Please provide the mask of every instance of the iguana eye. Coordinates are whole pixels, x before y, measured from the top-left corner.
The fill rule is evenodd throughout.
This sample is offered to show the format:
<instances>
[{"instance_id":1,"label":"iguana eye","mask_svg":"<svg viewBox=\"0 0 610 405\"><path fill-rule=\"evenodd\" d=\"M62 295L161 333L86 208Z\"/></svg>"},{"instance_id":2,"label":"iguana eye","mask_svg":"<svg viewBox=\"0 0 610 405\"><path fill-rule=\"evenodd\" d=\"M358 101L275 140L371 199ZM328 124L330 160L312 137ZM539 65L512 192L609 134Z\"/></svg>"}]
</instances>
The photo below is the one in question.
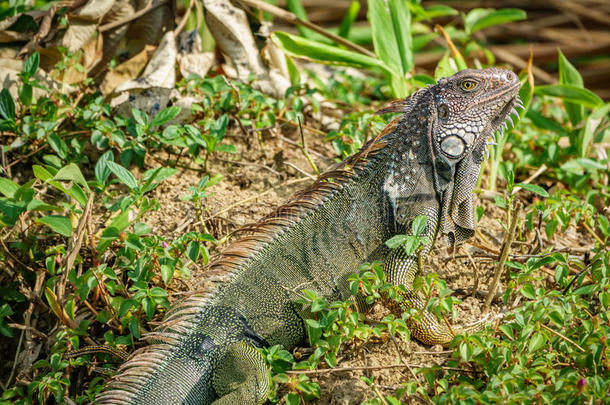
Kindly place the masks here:
<instances>
[{"instance_id":1,"label":"iguana eye","mask_svg":"<svg viewBox=\"0 0 610 405\"><path fill-rule=\"evenodd\" d=\"M460 83L461 88L466 91L473 91L476 87L477 83L475 81L469 80L465 80Z\"/></svg>"}]
</instances>

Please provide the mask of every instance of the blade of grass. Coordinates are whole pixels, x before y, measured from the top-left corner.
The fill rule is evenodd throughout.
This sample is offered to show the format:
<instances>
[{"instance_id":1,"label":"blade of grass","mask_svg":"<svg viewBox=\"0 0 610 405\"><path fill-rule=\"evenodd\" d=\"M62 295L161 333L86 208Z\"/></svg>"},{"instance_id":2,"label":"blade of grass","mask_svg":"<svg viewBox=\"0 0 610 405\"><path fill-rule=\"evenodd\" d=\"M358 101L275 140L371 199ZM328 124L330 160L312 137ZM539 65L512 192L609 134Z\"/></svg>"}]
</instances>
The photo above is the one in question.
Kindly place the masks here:
<instances>
[{"instance_id":1,"label":"blade of grass","mask_svg":"<svg viewBox=\"0 0 610 405\"><path fill-rule=\"evenodd\" d=\"M366 55L310 40L283 32L277 31L271 35L276 44L292 55L309 58L317 61L329 63L336 63L360 67L375 68L379 68L390 74L396 73L380 60Z\"/></svg>"},{"instance_id":2,"label":"blade of grass","mask_svg":"<svg viewBox=\"0 0 610 405\"><path fill-rule=\"evenodd\" d=\"M298 18L295 14L260 0L239 0L239 2L258 8L290 23L304 26L332 40L337 43L362 54L370 57L375 58L374 54L368 50L346 39L336 35L325 29L313 23Z\"/></svg>"},{"instance_id":3,"label":"blade of grass","mask_svg":"<svg viewBox=\"0 0 610 405\"><path fill-rule=\"evenodd\" d=\"M338 31L338 35L343 38L348 38L351 29L357 17L360 10L361 6L359 2L354 0L350 5L345 15L342 20Z\"/></svg>"},{"instance_id":4,"label":"blade of grass","mask_svg":"<svg viewBox=\"0 0 610 405\"><path fill-rule=\"evenodd\" d=\"M584 88L584 83L581 75L565 56L558 47L559 77L559 83L562 84L580 88ZM564 105L569 118L573 126L575 126L583 119L584 109L582 105L569 102L565 102Z\"/></svg>"}]
</instances>

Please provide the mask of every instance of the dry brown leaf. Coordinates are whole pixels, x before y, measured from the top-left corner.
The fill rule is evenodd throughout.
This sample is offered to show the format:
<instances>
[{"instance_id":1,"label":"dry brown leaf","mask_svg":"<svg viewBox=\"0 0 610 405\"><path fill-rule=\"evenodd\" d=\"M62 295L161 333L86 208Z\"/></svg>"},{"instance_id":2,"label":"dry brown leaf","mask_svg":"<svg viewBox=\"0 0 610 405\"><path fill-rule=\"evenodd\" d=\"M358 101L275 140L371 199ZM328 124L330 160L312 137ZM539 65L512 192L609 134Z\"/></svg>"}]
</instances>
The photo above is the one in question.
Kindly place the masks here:
<instances>
[{"instance_id":1,"label":"dry brown leaf","mask_svg":"<svg viewBox=\"0 0 610 405\"><path fill-rule=\"evenodd\" d=\"M252 73L257 79L252 85L266 93L282 97L287 87L283 88L280 82L271 80L258 51L244 10L236 7L226 0L203 0L206 23L222 53L229 58L237 74L237 78L246 81Z\"/></svg>"},{"instance_id":2,"label":"dry brown leaf","mask_svg":"<svg viewBox=\"0 0 610 405\"><path fill-rule=\"evenodd\" d=\"M100 85L100 89L103 94L111 94L117 86L130 80L137 78L144 69L156 47L148 44L142 51L131 58L115 67L115 68L107 73Z\"/></svg>"},{"instance_id":3,"label":"dry brown leaf","mask_svg":"<svg viewBox=\"0 0 610 405\"><path fill-rule=\"evenodd\" d=\"M83 65L86 72L90 72L101 60L103 56L103 35L99 35L87 43L83 48Z\"/></svg>"},{"instance_id":4,"label":"dry brown leaf","mask_svg":"<svg viewBox=\"0 0 610 405\"><path fill-rule=\"evenodd\" d=\"M196 74L203 78L215 62L215 56L214 52L201 52L201 38L197 30L192 30L194 31L182 32L179 36L179 40L177 60L180 69L181 75L185 78L192 74Z\"/></svg>"},{"instance_id":5,"label":"dry brown leaf","mask_svg":"<svg viewBox=\"0 0 610 405\"><path fill-rule=\"evenodd\" d=\"M29 39L30 35L26 33L17 32L11 31L0 31L0 43L10 43L18 41L24 41Z\"/></svg>"},{"instance_id":6,"label":"dry brown leaf","mask_svg":"<svg viewBox=\"0 0 610 405\"><path fill-rule=\"evenodd\" d=\"M153 116L168 105L170 92L174 89L175 83L176 44L172 31L168 31L163 37L157 49L150 60L141 76L136 79L125 82L115 88L114 93L122 93L110 101L111 106L120 114L131 115L131 109L136 108L145 112L150 116Z\"/></svg>"}]
</instances>

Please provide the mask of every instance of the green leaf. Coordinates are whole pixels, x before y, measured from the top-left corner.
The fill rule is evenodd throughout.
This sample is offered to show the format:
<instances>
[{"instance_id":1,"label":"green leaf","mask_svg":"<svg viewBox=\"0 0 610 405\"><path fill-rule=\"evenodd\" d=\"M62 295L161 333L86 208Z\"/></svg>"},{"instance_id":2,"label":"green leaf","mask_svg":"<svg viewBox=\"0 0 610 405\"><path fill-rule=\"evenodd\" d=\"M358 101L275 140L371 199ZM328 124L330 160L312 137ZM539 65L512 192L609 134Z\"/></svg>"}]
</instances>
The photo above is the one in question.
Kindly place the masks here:
<instances>
[{"instance_id":1,"label":"green leaf","mask_svg":"<svg viewBox=\"0 0 610 405\"><path fill-rule=\"evenodd\" d=\"M109 166L108 167L117 178L131 190L137 190L138 186L137 182L135 178L131 172L122 166L111 161L107 161L106 165Z\"/></svg>"},{"instance_id":2,"label":"green leaf","mask_svg":"<svg viewBox=\"0 0 610 405\"><path fill-rule=\"evenodd\" d=\"M29 84L23 84L20 88L18 93L20 101L24 106L28 106L31 104L33 96L33 89L31 85Z\"/></svg>"},{"instance_id":3,"label":"green leaf","mask_svg":"<svg viewBox=\"0 0 610 405\"><path fill-rule=\"evenodd\" d=\"M160 111L153 119L150 124L151 127L156 126L161 126L167 123L176 117L180 112L181 108L177 106L171 106Z\"/></svg>"},{"instance_id":4,"label":"green leaf","mask_svg":"<svg viewBox=\"0 0 610 405\"><path fill-rule=\"evenodd\" d=\"M214 149L214 151L221 152L230 153L234 154L237 153L236 147L234 145L230 144L221 144Z\"/></svg>"},{"instance_id":5,"label":"green leaf","mask_svg":"<svg viewBox=\"0 0 610 405\"><path fill-rule=\"evenodd\" d=\"M297 393L291 392L292 393L288 393L285 398L286 404L287 405L300 405L301 401L300 397Z\"/></svg>"},{"instance_id":6,"label":"green leaf","mask_svg":"<svg viewBox=\"0 0 610 405\"><path fill-rule=\"evenodd\" d=\"M533 285L528 283L529 284L525 284L522 288L521 291L524 296L529 299L535 299L536 295Z\"/></svg>"},{"instance_id":7,"label":"green leaf","mask_svg":"<svg viewBox=\"0 0 610 405\"><path fill-rule=\"evenodd\" d=\"M53 175L45 168L41 166L37 165L33 165L32 168L35 177L39 179L44 182L45 182L53 177Z\"/></svg>"},{"instance_id":8,"label":"green leaf","mask_svg":"<svg viewBox=\"0 0 610 405\"><path fill-rule=\"evenodd\" d=\"M134 233L139 236L142 236L150 233L151 229L147 224L141 222L137 222L139 223L134 224Z\"/></svg>"},{"instance_id":9,"label":"green leaf","mask_svg":"<svg viewBox=\"0 0 610 405\"><path fill-rule=\"evenodd\" d=\"M463 361L468 362L472 357L474 350L474 349L473 345L469 342L462 342L459 347L459 349L460 355Z\"/></svg>"},{"instance_id":10,"label":"green leaf","mask_svg":"<svg viewBox=\"0 0 610 405\"><path fill-rule=\"evenodd\" d=\"M528 353L532 353L538 350L543 347L546 342L546 340L544 336L539 332L536 332L531 338L529 342L528 349Z\"/></svg>"},{"instance_id":11,"label":"green leaf","mask_svg":"<svg viewBox=\"0 0 610 405\"><path fill-rule=\"evenodd\" d=\"M100 186L104 186L111 172L106 163L109 161L114 161L113 151L109 150L100 156L95 166L95 175L96 179Z\"/></svg>"},{"instance_id":12,"label":"green leaf","mask_svg":"<svg viewBox=\"0 0 610 405\"><path fill-rule=\"evenodd\" d=\"M425 9L425 14L428 19L439 17L455 15L458 15L459 13L457 10L449 6L441 4L436 5L432 5Z\"/></svg>"},{"instance_id":13,"label":"green leaf","mask_svg":"<svg viewBox=\"0 0 610 405\"><path fill-rule=\"evenodd\" d=\"M5 198L0 198L0 212L4 214L4 216L0 216L0 225L14 226L16 222L19 217L26 209L26 204L23 202L15 202Z\"/></svg>"},{"instance_id":14,"label":"green leaf","mask_svg":"<svg viewBox=\"0 0 610 405\"><path fill-rule=\"evenodd\" d=\"M133 108L132 108L131 112L134 119L137 123L143 126L146 126L148 122L148 118L146 114L140 110Z\"/></svg>"},{"instance_id":15,"label":"green leaf","mask_svg":"<svg viewBox=\"0 0 610 405\"><path fill-rule=\"evenodd\" d=\"M601 123L604 119L608 119L608 115L610 114L610 102L604 105L599 107L592 112L588 117L586 121L585 128L581 131L582 135L579 139L579 147L580 157L584 158L587 154L588 149L590 145L594 139L595 132Z\"/></svg>"},{"instance_id":16,"label":"green leaf","mask_svg":"<svg viewBox=\"0 0 610 405\"><path fill-rule=\"evenodd\" d=\"M8 89L4 87L0 93L0 116L6 120L14 120L15 116L15 107L13 99Z\"/></svg>"},{"instance_id":17,"label":"green leaf","mask_svg":"<svg viewBox=\"0 0 610 405\"><path fill-rule=\"evenodd\" d=\"M89 187L79 167L75 163L70 163L59 170L53 178L53 180L73 181L83 187L88 191L90 191Z\"/></svg>"},{"instance_id":18,"label":"green leaf","mask_svg":"<svg viewBox=\"0 0 610 405\"><path fill-rule=\"evenodd\" d=\"M72 225L70 221L67 217L58 215L50 215L39 218L35 222L41 223L49 227L55 232L67 237L70 237L72 234Z\"/></svg>"},{"instance_id":19,"label":"green leaf","mask_svg":"<svg viewBox=\"0 0 610 405\"><path fill-rule=\"evenodd\" d=\"M356 20L361 7L360 3L359 1L353 0L350 5L340 24L338 32L339 37L348 38L351 28Z\"/></svg>"},{"instance_id":20,"label":"green leaf","mask_svg":"<svg viewBox=\"0 0 610 405\"><path fill-rule=\"evenodd\" d=\"M560 166L561 170L565 171L579 175L583 174L585 170L604 170L607 168L598 162L588 158L576 158L568 161Z\"/></svg>"},{"instance_id":21,"label":"green leaf","mask_svg":"<svg viewBox=\"0 0 610 405\"><path fill-rule=\"evenodd\" d=\"M526 183L518 183L514 185L517 186L546 198L546 197L550 197L547 191L543 188L537 185Z\"/></svg>"},{"instance_id":22,"label":"green leaf","mask_svg":"<svg viewBox=\"0 0 610 405\"><path fill-rule=\"evenodd\" d=\"M409 237L410 236L404 235L396 235L391 238L385 242L386 246L391 249L394 249L399 247L403 245Z\"/></svg>"},{"instance_id":23,"label":"green leaf","mask_svg":"<svg viewBox=\"0 0 610 405\"><path fill-rule=\"evenodd\" d=\"M286 3L288 9L300 19L304 21L309 21L305 9L302 4L300 0L287 0ZM296 25L298 31L301 36L311 40L320 40L321 33L320 35L314 31L299 24Z\"/></svg>"},{"instance_id":24,"label":"green leaf","mask_svg":"<svg viewBox=\"0 0 610 405\"><path fill-rule=\"evenodd\" d=\"M406 85L405 75L413 66L412 44L410 32L410 13L406 2L397 0L368 0L369 11L368 16L371 26L375 51L377 57L396 73L389 75L390 84L395 97L406 97L408 93Z\"/></svg>"},{"instance_id":25,"label":"green leaf","mask_svg":"<svg viewBox=\"0 0 610 405\"><path fill-rule=\"evenodd\" d=\"M512 340L514 340L514 336L513 329L510 325L506 324L503 324L499 326L500 331L501 331L508 337Z\"/></svg>"},{"instance_id":26,"label":"green leaf","mask_svg":"<svg viewBox=\"0 0 610 405\"><path fill-rule=\"evenodd\" d=\"M199 251L200 243L196 241L192 241L188 244L187 248L186 253L190 260L194 262L198 261L199 255Z\"/></svg>"},{"instance_id":27,"label":"green leaf","mask_svg":"<svg viewBox=\"0 0 610 405\"><path fill-rule=\"evenodd\" d=\"M410 72L414 65L414 61L412 49L411 21L411 17L407 2L400 0L388 0L388 4L399 53L398 55L400 59L402 67L403 78L406 73Z\"/></svg>"},{"instance_id":28,"label":"green leaf","mask_svg":"<svg viewBox=\"0 0 610 405\"><path fill-rule=\"evenodd\" d=\"M27 206L27 210L32 211L47 211L60 210L61 208L57 206L47 204L44 202L38 199L34 198L29 202Z\"/></svg>"},{"instance_id":29,"label":"green leaf","mask_svg":"<svg viewBox=\"0 0 610 405\"><path fill-rule=\"evenodd\" d=\"M0 177L0 193L9 198L13 197L15 192L19 189L19 185L9 179L2 177Z\"/></svg>"},{"instance_id":30,"label":"green leaf","mask_svg":"<svg viewBox=\"0 0 610 405\"><path fill-rule=\"evenodd\" d=\"M355 52L310 40L280 31L277 31L272 34L272 38L277 45L285 51L292 55L303 57L322 62L347 65L370 68L379 68L389 73L394 72L382 62L380 60Z\"/></svg>"},{"instance_id":31,"label":"green leaf","mask_svg":"<svg viewBox=\"0 0 610 405\"><path fill-rule=\"evenodd\" d=\"M291 85L296 86L300 85L301 81L300 73L294 61L290 55L286 54L285 55L285 59Z\"/></svg>"},{"instance_id":32,"label":"green leaf","mask_svg":"<svg viewBox=\"0 0 610 405\"><path fill-rule=\"evenodd\" d=\"M36 51L29 56L25 61L23 67L22 73L25 80L23 81L28 81L28 79L34 76L39 67L40 61L40 54Z\"/></svg>"},{"instance_id":33,"label":"green leaf","mask_svg":"<svg viewBox=\"0 0 610 405\"><path fill-rule=\"evenodd\" d=\"M473 33L479 30L492 26L520 20L525 20L527 16L526 12L520 9L512 8L507 8L498 10L488 9L486 10L482 9L475 9L468 13L468 15L465 20L465 27L468 33Z\"/></svg>"},{"instance_id":34,"label":"green leaf","mask_svg":"<svg viewBox=\"0 0 610 405\"><path fill-rule=\"evenodd\" d=\"M426 227L427 223L427 217L423 215L419 215L413 220L412 225L412 234L416 236L418 236L422 235Z\"/></svg>"},{"instance_id":35,"label":"green leaf","mask_svg":"<svg viewBox=\"0 0 610 405\"><path fill-rule=\"evenodd\" d=\"M579 104L588 107L595 108L603 104L603 100L594 93L587 89L575 87L569 85L558 84L554 85L548 85L536 86L535 90L535 94L562 98L563 100Z\"/></svg>"},{"instance_id":36,"label":"green leaf","mask_svg":"<svg viewBox=\"0 0 610 405\"><path fill-rule=\"evenodd\" d=\"M582 77L578 71L568 60L559 48L558 50L559 72L559 84L568 85L579 88L584 88L584 83ZM573 126L576 126L582 119L584 113L582 105L566 102L565 107L567 113Z\"/></svg>"}]
</instances>

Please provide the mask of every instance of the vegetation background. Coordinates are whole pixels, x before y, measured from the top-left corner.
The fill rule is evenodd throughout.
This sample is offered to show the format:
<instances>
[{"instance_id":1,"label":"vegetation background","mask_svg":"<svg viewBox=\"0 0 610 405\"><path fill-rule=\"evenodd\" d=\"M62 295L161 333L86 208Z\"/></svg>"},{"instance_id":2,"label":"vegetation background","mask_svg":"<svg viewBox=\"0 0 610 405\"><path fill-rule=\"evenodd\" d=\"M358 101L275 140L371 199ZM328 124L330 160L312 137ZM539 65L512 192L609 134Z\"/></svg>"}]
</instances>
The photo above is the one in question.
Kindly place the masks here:
<instances>
[{"instance_id":1,"label":"vegetation background","mask_svg":"<svg viewBox=\"0 0 610 405\"><path fill-rule=\"evenodd\" d=\"M415 282L431 311L455 324L474 320L488 311L505 313L505 319L474 335L457 337L449 350L425 347L410 339L405 324L378 304L370 314L358 314L352 301L331 303L304 289L303 301L316 316L307 322L311 346L289 352L278 346L263 350L274 377L270 401L284 403L602 403L610 403L610 210L610 117L610 3L604 0L490 1L346 0L236 1L231 7L245 11L240 21L222 14L214 0L136 2L54 2L10 0L0 2L0 144L0 403L90 403L126 357L141 345L172 303L203 286L209 257L225 248L240 226L256 220L313 180L324 168L348 156L381 131L391 117L374 115L381 106L466 67L505 66L518 72L522 81L520 118L495 137L479 180L476 238L451 254L441 244L423 263L424 275ZM377 262L363 266L352 278L352 288L373 299L392 288L385 283ZM388 242L419 246L417 221L411 235ZM230 27L240 42L228 48L222 28ZM104 346L88 352L72 352L87 346Z\"/></svg>"}]
</instances>

